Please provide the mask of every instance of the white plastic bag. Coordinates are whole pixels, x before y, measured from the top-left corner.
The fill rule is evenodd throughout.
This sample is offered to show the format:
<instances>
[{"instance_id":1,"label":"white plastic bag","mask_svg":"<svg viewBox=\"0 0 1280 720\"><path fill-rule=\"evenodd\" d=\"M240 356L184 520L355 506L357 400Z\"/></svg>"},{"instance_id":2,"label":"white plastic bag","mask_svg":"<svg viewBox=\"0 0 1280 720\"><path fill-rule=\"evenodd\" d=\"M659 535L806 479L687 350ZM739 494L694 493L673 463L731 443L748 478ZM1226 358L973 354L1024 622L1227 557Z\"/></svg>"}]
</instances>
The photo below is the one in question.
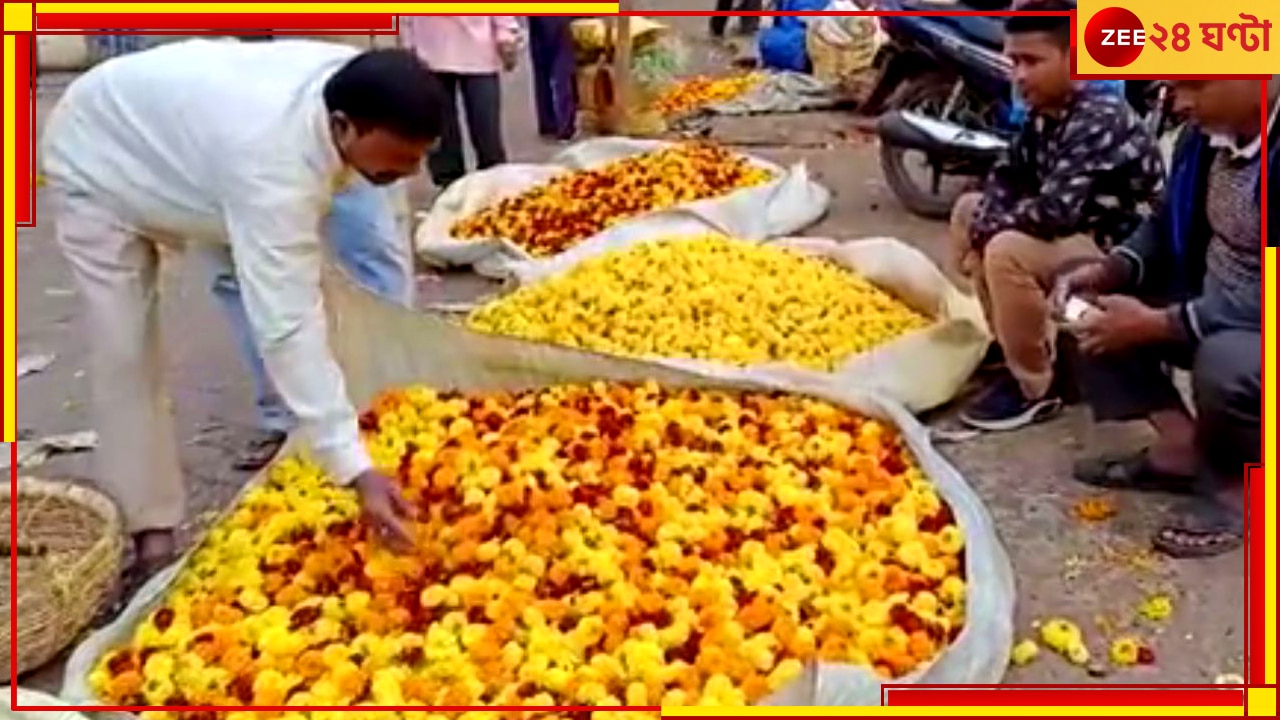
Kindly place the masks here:
<instances>
[{"instance_id":1,"label":"white plastic bag","mask_svg":"<svg viewBox=\"0 0 1280 720\"><path fill-rule=\"evenodd\" d=\"M0 687L0 719L7 720L89 720L86 716L74 710L60 699L35 690L20 687L16 689L16 705L21 707L44 706L67 706L67 709L59 711L43 711L13 710L14 705L11 701L12 686Z\"/></svg>"},{"instance_id":2,"label":"white plastic bag","mask_svg":"<svg viewBox=\"0 0 1280 720\"><path fill-rule=\"evenodd\" d=\"M573 145L546 165L511 164L499 166L463 177L438 198L430 211L422 215L415 237L415 247L424 261L437 267L472 266L478 274L501 279L524 273L547 260L535 258L507 238L460 240L449 235L453 223L506 197L514 196L563 172L596 167L611 161L659 149L672 143L624 138L598 138ZM627 235L629 226L659 214L689 214L728 234L746 239L762 239L793 234L818 221L828 209L831 195L827 189L811 180L803 163L786 169L756 158L748 159L774 173L774 179L762 186L739 190L724 196L690 203L669 210L643 215L619 223L577 245L574 249L606 242L610 236Z\"/></svg>"}]
</instances>

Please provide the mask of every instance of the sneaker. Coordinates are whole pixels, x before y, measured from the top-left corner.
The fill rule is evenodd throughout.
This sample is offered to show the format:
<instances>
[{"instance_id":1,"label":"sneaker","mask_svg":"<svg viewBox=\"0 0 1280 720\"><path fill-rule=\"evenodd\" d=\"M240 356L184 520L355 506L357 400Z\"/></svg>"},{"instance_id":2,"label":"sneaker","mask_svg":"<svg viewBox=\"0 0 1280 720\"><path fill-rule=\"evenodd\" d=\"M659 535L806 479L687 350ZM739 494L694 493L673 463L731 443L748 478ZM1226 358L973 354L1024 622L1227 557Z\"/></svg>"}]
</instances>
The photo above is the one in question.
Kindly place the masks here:
<instances>
[{"instance_id":1,"label":"sneaker","mask_svg":"<svg viewBox=\"0 0 1280 720\"><path fill-rule=\"evenodd\" d=\"M995 432L1016 430L1047 419L1057 414L1063 407L1062 401L1052 389L1045 397L1035 400L1029 400L1024 397L1018 383L1012 375L1006 373L960 414L961 422L976 429Z\"/></svg>"}]
</instances>

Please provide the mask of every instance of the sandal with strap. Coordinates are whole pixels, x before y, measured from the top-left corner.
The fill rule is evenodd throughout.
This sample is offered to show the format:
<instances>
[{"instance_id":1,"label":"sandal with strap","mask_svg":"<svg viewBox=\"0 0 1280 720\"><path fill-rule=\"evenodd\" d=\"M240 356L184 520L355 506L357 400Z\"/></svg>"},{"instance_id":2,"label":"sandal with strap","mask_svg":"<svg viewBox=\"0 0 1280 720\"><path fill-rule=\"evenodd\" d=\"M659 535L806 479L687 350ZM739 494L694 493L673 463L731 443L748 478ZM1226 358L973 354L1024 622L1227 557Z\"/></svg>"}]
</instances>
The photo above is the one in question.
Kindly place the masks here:
<instances>
[{"instance_id":1,"label":"sandal with strap","mask_svg":"<svg viewBox=\"0 0 1280 720\"><path fill-rule=\"evenodd\" d=\"M1245 541L1243 516L1210 499L1206 498L1198 501L1196 507L1188 512L1184 520L1163 526L1152 538L1153 547L1160 552L1176 559L1206 558L1231 552L1243 546Z\"/></svg>"},{"instance_id":2,"label":"sandal with strap","mask_svg":"<svg viewBox=\"0 0 1280 720\"><path fill-rule=\"evenodd\" d=\"M1152 466L1146 450L1128 456L1090 459L1077 462L1072 475L1077 481L1091 486L1108 489L1186 495L1195 493L1196 479L1192 476L1164 472Z\"/></svg>"},{"instance_id":3,"label":"sandal with strap","mask_svg":"<svg viewBox=\"0 0 1280 720\"><path fill-rule=\"evenodd\" d=\"M246 448L233 464L233 468L238 471L253 472L260 470L271 462L284 444L288 437L287 433L276 431L262 431L260 435L249 442Z\"/></svg>"}]
</instances>

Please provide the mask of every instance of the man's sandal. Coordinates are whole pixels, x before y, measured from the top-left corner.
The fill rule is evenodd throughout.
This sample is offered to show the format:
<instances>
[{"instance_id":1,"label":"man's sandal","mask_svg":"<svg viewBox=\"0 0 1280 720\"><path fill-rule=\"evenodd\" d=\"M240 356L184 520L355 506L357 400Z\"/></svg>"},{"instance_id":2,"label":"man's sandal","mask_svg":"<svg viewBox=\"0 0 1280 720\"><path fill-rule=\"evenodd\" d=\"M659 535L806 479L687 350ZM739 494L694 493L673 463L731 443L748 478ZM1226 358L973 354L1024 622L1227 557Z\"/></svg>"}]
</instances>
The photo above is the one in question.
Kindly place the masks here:
<instances>
[{"instance_id":1,"label":"man's sandal","mask_svg":"<svg viewBox=\"0 0 1280 720\"><path fill-rule=\"evenodd\" d=\"M1091 459L1078 462L1072 474L1077 481L1095 487L1108 489L1188 495L1195 492L1196 479L1192 476L1164 472L1152 466L1146 450L1128 456Z\"/></svg>"},{"instance_id":2,"label":"man's sandal","mask_svg":"<svg viewBox=\"0 0 1280 720\"><path fill-rule=\"evenodd\" d=\"M284 444L288 437L286 433L278 431L262 431L259 435L250 441L243 452L235 461L233 466L236 471L253 472L260 470L271 462Z\"/></svg>"},{"instance_id":3,"label":"man's sandal","mask_svg":"<svg viewBox=\"0 0 1280 720\"><path fill-rule=\"evenodd\" d=\"M1194 501L1196 505L1187 512L1183 520L1163 526L1152 538L1153 547L1160 552L1174 558L1183 559L1212 557L1234 551L1244 545L1244 518L1239 514L1208 498Z\"/></svg>"}]
</instances>

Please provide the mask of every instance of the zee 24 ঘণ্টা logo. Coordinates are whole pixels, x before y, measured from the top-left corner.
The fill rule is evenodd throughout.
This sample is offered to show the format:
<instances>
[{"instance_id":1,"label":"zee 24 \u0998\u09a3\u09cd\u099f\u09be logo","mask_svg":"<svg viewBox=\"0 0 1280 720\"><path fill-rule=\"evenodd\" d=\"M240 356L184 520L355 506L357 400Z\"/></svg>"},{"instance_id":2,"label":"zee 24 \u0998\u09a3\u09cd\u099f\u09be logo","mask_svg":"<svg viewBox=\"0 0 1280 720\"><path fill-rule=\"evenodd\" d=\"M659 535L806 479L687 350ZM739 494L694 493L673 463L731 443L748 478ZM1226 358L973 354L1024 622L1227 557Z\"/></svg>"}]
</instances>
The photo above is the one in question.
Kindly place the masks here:
<instances>
[{"instance_id":1,"label":"zee 24 \u0998\u09a3\u09cd\u099f\u09be logo","mask_svg":"<svg viewBox=\"0 0 1280 720\"><path fill-rule=\"evenodd\" d=\"M1133 11L1119 7L1109 7L1094 14L1087 23L1084 35L1085 47L1091 58L1102 66L1116 68L1130 65L1139 57L1147 45L1151 45L1161 52L1185 52L1190 49L1193 41L1193 27L1185 22L1173 23L1167 26L1155 21L1148 29ZM1231 22L1198 22L1199 40L1204 46L1220 52L1225 50L1228 43L1237 43L1244 52L1269 51L1272 22L1247 13L1239 13L1238 20Z\"/></svg>"}]
</instances>

